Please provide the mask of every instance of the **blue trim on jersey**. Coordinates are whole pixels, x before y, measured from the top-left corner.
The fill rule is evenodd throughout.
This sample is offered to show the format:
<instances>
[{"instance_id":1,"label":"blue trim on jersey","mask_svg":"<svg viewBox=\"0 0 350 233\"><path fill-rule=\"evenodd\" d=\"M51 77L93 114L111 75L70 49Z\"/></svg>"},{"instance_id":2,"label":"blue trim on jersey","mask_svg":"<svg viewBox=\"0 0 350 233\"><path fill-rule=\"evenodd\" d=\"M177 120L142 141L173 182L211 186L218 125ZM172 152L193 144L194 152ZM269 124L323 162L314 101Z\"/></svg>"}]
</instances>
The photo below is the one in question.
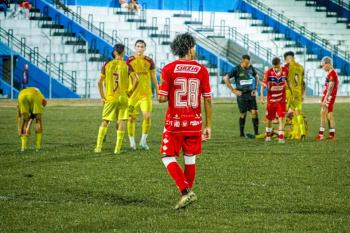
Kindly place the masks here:
<instances>
[{"instance_id":1,"label":"blue trim on jersey","mask_svg":"<svg viewBox=\"0 0 350 233\"><path fill-rule=\"evenodd\" d=\"M269 82L281 83L286 81L286 77L278 78L277 78L273 76L269 76L268 79Z\"/></svg>"}]
</instances>

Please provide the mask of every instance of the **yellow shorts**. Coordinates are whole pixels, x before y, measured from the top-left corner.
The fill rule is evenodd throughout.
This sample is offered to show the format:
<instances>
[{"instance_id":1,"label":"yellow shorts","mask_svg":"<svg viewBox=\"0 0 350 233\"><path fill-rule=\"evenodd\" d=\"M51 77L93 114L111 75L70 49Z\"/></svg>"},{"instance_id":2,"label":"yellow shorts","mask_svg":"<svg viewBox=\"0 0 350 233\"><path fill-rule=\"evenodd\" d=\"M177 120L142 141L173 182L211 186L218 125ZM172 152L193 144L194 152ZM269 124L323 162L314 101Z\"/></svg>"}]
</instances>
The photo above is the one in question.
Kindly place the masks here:
<instances>
[{"instance_id":1,"label":"yellow shorts","mask_svg":"<svg viewBox=\"0 0 350 233\"><path fill-rule=\"evenodd\" d=\"M108 101L104 104L103 108L102 117L103 120L113 121L118 120L127 120L128 118L128 99L126 95L124 96L120 96L113 100Z\"/></svg>"},{"instance_id":2,"label":"yellow shorts","mask_svg":"<svg viewBox=\"0 0 350 233\"><path fill-rule=\"evenodd\" d=\"M134 99L130 98L129 101L129 115L135 116L139 114L140 110L142 112L152 112L152 99L148 97L146 97L144 98L138 99Z\"/></svg>"},{"instance_id":3,"label":"yellow shorts","mask_svg":"<svg viewBox=\"0 0 350 233\"><path fill-rule=\"evenodd\" d=\"M297 109L300 111L302 111L302 96L298 96L294 97L294 100L291 100L291 95L289 91L286 92L287 106L287 110L290 109L294 110Z\"/></svg>"},{"instance_id":4,"label":"yellow shorts","mask_svg":"<svg viewBox=\"0 0 350 233\"><path fill-rule=\"evenodd\" d=\"M44 108L41 101L39 101L39 99L32 95L19 95L18 99L18 103L19 109L21 114L29 114L27 115L34 114L40 114L43 112L43 108Z\"/></svg>"}]
</instances>

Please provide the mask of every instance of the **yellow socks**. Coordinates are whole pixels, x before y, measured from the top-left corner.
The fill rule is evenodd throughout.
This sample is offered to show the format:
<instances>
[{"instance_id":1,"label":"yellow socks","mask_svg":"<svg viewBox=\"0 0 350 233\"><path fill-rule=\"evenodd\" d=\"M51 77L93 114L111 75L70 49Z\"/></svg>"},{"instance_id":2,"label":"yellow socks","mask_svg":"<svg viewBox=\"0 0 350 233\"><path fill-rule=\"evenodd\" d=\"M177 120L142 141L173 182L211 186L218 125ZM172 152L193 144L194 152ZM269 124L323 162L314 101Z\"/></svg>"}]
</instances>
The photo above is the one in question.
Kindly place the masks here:
<instances>
[{"instance_id":1,"label":"yellow socks","mask_svg":"<svg viewBox=\"0 0 350 233\"><path fill-rule=\"evenodd\" d=\"M148 134L150 130L151 124L151 119L147 119L149 120L143 120L142 125L142 133L144 134Z\"/></svg>"},{"instance_id":2,"label":"yellow socks","mask_svg":"<svg viewBox=\"0 0 350 233\"><path fill-rule=\"evenodd\" d=\"M36 150L40 150L41 149L42 139L42 133L36 133L35 145L36 149Z\"/></svg>"},{"instance_id":3,"label":"yellow socks","mask_svg":"<svg viewBox=\"0 0 350 233\"><path fill-rule=\"evenodd\" d=\"M129 120L127 126L128 134L130 137L134 137L135 133L135 129L136 123L135 121L132 122L130 121Z\"/></svg>"},{"instance_id":4,"label":"yellow socks","mask_svg":"<svg viewBox=\"0 0 350 233\"><path fill-rule=\"evenodd\" d=\"M305 136L306 135L306 131L303 117L302 115L298 115L297 118L298 123L300 131L300 135L302 136L303 135Z\"/></svg>"},{"instance_id":5,"label":"yellow socks","mask_svg":"<svg viewBox=\"0 0 350 233\"><path fill-rule=\"evenodd\" d=\"M21 149L22 153L26 148L27 150L27 145L28 137L23 135L21 137Z\"/></svg>"},{"instance_id":6,"label":"yellow socks","mask_svg":"<svg viewBox=\"0 0 350 233\"><path fill-rule=\"evenodd\" d=\"M101 152L103 140L107 132L107 129L109 128L105 127L99 127L99 130L97 140L95 151L96 153L100 153Z\"/></svg>"},{"instance_id":7,"label":"yellow socks","mask_svg":"<svg viewBox=\"0 0 350 233\"><path fill-rule=\"evenodd\" d=\"M122 147L123 140L125 133L125 131L123 131L117 130L117 135L116 144L114 152L114 154L119 154L121 150L121 145Z\"/></svg>"}]
</instances>

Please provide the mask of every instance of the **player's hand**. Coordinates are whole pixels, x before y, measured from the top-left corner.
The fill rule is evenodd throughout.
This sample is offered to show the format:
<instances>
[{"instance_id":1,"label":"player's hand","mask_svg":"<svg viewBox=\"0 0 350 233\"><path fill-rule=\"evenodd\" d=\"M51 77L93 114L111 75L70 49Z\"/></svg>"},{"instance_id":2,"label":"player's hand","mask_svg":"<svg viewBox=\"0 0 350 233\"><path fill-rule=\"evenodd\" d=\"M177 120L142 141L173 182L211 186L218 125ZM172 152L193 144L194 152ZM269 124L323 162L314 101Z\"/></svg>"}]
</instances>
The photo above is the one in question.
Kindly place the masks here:
<instances>
[{"instance_id":1,"label":"player's hand","mask_svg":"<svg viewBox=\"0 0 350 233\"><path fill-rule=\"evenodd\" d=\"M130 97L132 96L133 92L132 90L131 90L127 92L127 96Z\"/></svg>"},{"instance_id":2,"label":"player's hand","mask_svg":"<svg viewBox=\"0 0 350 233\"><path fill-rule=\"evenodd\" d=\"M256 91L254 89L251 93L251 96L256 96Z\"/></svg>"},{"instance_id":3,"label":"player's hand","mask_svg":"<svg viewBox=\"0 0 350 233\"><path fill-rule=\"evenodd\" d=\"M47 104L47 102L44 98L42 101L42 105L45 107Z\"/></svg>"},{"instance_id":4,"label":"player's hand","mask_svg":"<svg viewBox=\"0 0 350 233\"><path fill-rule=\"evenodd\" d=\"M101 98L101 103L104 105L106 101L106 99L105 98Z\"/></svg>"},{"instance_id":5,"label":"player's hand","mask_svg":"<svg viewBox=\"0 0 350 233\"><path fill-rule=\"evenodd\" d=\"M211 139L211 128L206 127L203 131L202 136L202 141L206 141L210 139Z\"/></svg>"},{"instance_id":6,"label":"player's hand","mask_svg":"<svg viewBox=\"0 0 350 233\"><path fill-rule=\"evenodd\" d=\"M241 96L242 94L242 92L238 90L233 90L232 92L237 96Z\"/></svg>"},{"instance_id":7,"label":"player's hand","mask_svg":"<svg viewBox=\"0 0 350 233\"><path fill-rule=\"evenodd\" d=\"M263 96L260 97L260 102L261 104L265 104L265 100Z\"/></svg>"}]
</instances>

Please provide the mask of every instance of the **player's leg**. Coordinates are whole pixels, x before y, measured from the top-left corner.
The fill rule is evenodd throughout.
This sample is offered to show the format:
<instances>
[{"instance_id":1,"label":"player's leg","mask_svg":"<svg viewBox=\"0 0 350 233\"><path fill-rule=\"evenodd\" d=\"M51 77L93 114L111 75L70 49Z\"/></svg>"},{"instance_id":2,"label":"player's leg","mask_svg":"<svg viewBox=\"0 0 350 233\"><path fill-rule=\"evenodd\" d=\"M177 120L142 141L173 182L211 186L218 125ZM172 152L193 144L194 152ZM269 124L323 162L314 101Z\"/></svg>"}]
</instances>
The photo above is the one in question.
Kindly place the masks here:
<instances>
[{"instance_id":1,"label":"player's leg","mask_svg":"<svg viewBox=\"0 0 350 233\"><path fill-rule=\"evenodd\" d=\"M119 104L120 111L119 109L117 117L118 121L117 128L117 133L116 144L114 152L115 154L119 154L121 151L122 144L124 137L126 128L126 124L128 117L127 99L125 99L125 101L120 100L120 106Z\"/></svg>"},{"instance_id":2,"label":"player's leg","mask_svg":"<svg viewBox=\"0 0 350 233\"><path fill-rule=\"evenodd\" d=\"M286 105L282 103L278 103L277 107L278 123L278 142L281 143L285 143L284 128L284 123L283 123L285 115L286 109Z\"/></svg>"},{"instance_id":3,"label":"player's leg","mask_svg":"<svg viewBox=\"0 0 350 233\"><path fill-rule=\"evenodd\" d=\"M247 108L245 98L242 93L242 96L237 96L237 103L240 113L239 121L240 137L245 137L245 132L244 132L246 117Z\"/></svg>"},{"instance_id":4,"label":"player's leg","mask_svg":"<svg viewBox=\"0 0 350 233\"><path fill-rule=\"evenodd\" d=\"M101 153L103 142L104 139L107 133L108 127L110 121L116 120L117 103L114 101L110 101L112 102L106 102L103 107L102 118L103 119L99 128L97 140L95 149L95 153Z\"/></svg>"},{"instance_id":5,"label":"player's leg","mask_svg":"<svg viewBox=\"0 0 350 233\"><path fill-rule=\"evenodd\" d=\"M41 149L42 141L43 128L42 123L42 118L41 114L36 114L35 121L36 119L35 128L36 137L35 140L35 146L36 150L40 150Z\"/></svg>"},{"instance_id":6,"label":"player's leg","mask_svg":"<svg viewBox=\"0 0 350 233\"><path fill-rule=\"evenodd\" d=\"M22 152L26 150L28 147L28 136L29 131L27 130L30 125L29 123L30 119L29 114L27 113L22 113L22 117L21 132L21 150Z\"/></svg>"},{"instance_id":7,"label":"player's leg","mask_svg":"<svg viewBox=\"0 0 350 233\"><path fill-rule=\"evenodd\" d=\"M95 149L95 153L100 153L102 150L103 141L107 133L109 122L108 120L102 120L102 122L99 128L97 140Z\"/></svg>"},{"instance_id":8,"label":"player's leg","mask_svg":"<svg viewBox=\"0 0 350 233\"><path fill-rule=\"evenodd\" d=\"M250 96L250 100L248 106L248 110L250 110L252 115L252 122L255 136L259 134L259 125L258 110L256 101L256 97L254 96Z\"/></svg>"},{"instance_id":9,"label":"player's leg","mask_svg":"<svg viewBox=\"0 0 350 233\"><path fill-rule=\"evenodd\" d=\"M138 114L139 104L140 106L139 102L129 99L129 104L128 108L129 116L127 126L128 135L130 143L130 148L133 148L131 149L136 150L135 135L136 121L136 117Z\"/></svg>"},{"instance_id":10,"label":"player's leg","mask_svg":"<svg viewBox=\"0 0 350 233\"><path fill-rule=\"evenodd\" d=\"M149 150L149 146L147 144L147 139L151 126L151 119L152 105L152 101L151 99L147 99L142 101L140 106L142 113L143 117L142 126L142 135L139 145L140 143L141 148L148 150Z\"/></svg>"},{"instance_id":11,"label":"player's leg","mask_svg":"<svg viewBox=\"0 0 350 233\"><path fill-rule=\"evenodd\" d=\"M333 111L334 102L331 102L328 107L327 119L329 124L329 135L327 139L330 140L334 140L335 138L335 122L334 118Z\"/></svg>"},{"instance_id":12,"label":"player's leg","mask_svg":"<svg viewBox=\"0 0 350 233\"><path fill-rule=\"evenodd\" d=\"M323 106L321 107L320 116L320 127L318 135L314 138L319 141L319 140L323 140L324 138L325 125L327 117L328 112L328 108Z\"/></svg>"},{"instance_id":13,"label":"player's leg","mask_svg":"<svg viewBox=\"0 0 350 233\"><path fill-rule=\"evenodd\" d=\"M184 172L190 188L192 189L195 180L196 172L196 159L197 155L201 154L201 150L202 144L201 136L192 136L190 137L185 137L182 145L184 154L184 161L185 167Z\"/></svg>"},{"instance_id":14,"label":"player's leg","mask_svg":"<svg viewBox=\"0 0 350 233\"><path fill-rule=\"evenodd\" d=\"M275 118L276 114L276 111L275 104L267 104L266 111L266 118L267 122L266 129L266 136L265 141L267 142L271 141L272 135L272 122Z\"/></svg>"}]
</instances>

